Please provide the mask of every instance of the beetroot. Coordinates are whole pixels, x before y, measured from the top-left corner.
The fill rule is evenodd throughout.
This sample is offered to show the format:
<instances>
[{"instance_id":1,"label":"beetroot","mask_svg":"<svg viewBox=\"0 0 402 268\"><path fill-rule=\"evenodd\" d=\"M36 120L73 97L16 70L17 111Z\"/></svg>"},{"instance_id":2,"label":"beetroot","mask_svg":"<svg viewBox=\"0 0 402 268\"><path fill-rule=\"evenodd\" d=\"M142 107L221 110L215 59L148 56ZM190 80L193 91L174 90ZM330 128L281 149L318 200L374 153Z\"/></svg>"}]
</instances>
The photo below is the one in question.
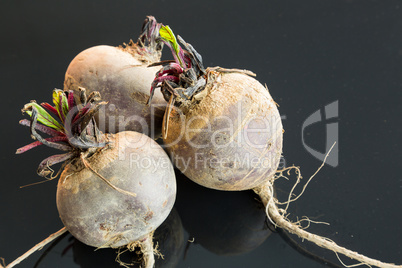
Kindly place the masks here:
<instances>
[{"instance_id":1,"label":"beetroot","mask_svg":"<svg viewBox=\"0 0 402 268\"><path fill-rule=\"evenodd\" d=\"M38 174L53 179L53 171L49 166L62 162L64 168L59 180L57 192L57 207L61 218L67 230L80 241L98 248L127 246L131 249L137 246L143 247L145 265L151 268L154 262L153 256L152 239L153 231L165 220L172 208L176 194L175 174L169 158L162 148L152 139L141 133L128 131L115 134L104 134L98 130L93 116L104 103L100 99L100 94L94 91L86 98L85 90L81 89L79 102L76 106L73 90L66 93L56 89L53 94L54 106L46 103L39 104L32 102L25 105L23 111L31 115L31 121L22 119L21 124L30 126L31 133L38 141L18 149L16 153L22 153L42 144L65 151L64 154L52 156L46 159L39 165ZM52 136L48 138L42 137L36 130Z\"/></svg>"},{"instance_id":2,"label":"beetroot","mask_svg":"<svg viewBox=\"0 0 402 268\"><path fill-rule=\"evenodd\" d=\"M176 191L173 170L168 157L161 147L151 139L137 132L121 132L108 137L108 145L87 158L87 163L98 173L102 174L110 183L119 188L134 194L134 196L118 192L100 179L96 173L86 167L79 157L65 167L60 177L57 190L57 206L61 219L71 234L84 243L96 247L118 247L139 240L156 229L165 219L173 206Z\"/></svg>"},{"instance_id":3,"label":"beetroot","mask_svg":"<svg viewBox=\"0 0 402 268\"><path fill-rule=\"evenodd\" d=\"M221 190L241 190L252 189L262 184L268 178L273 176L277 169L282 151L282 140L283 130L280 116L276 105L267 89L249 75L255 75L250 72L242 70L220 68L220 67L204 69L201 57L192 46L179 37L186 50L184 51L177 42L173 33L168 26L161 26L160 35L163 41L172 49L176 62L167 64L157 73L151 89L151 98L155 87L160 86L165 99L169 101L163 124L163 140L169 152L173 157L176 167L192 180L206 187Z\"/></svg>"},{"instance_id":4,"label":"beetroot","mask_svg":"<svg viewBox=\"0 0 402 268\"><path fill-rule=\"evenodd\" d=\"M221 190L242 190L251 189L259 185L269 177L273 176L278 166L282 149L282 126L278 110L267 89L254 79L244 74L236 73L223 73L209 70L207 85L200 94L206 94L202 99L194 98L190 101L181 103L177 108L173 108L163 126L165 133L163 139L177 166L185 175L194 181L206 187Z\"/></svg>"},{"instance_id":5,"label":"beetroot","mask_svg":"<svg viewBox=\"0 0 402 268\"><path fill-rule=\"evenodd\" d=\"M65 74L64 91L73 90L77 92L81 86L89 92L98 91L108 103L99 113L99 128L103 131L109 133L116 133L120 131L127 130L140 132L155 138L160 137L161 125L166 104L160 92L155 95L155 100L151 106L146 106L149 96L149 88L159 67L147 67L151 64L160 60L162 44L157 41L160 25L156 22L155 18L150 16L144 23L141 35L136 44L132 41L127 45L116 47L105 45L94 46L79 53L70 63Z\"/></svg>"},{"instance_id":6,"label":"beetroot","mask_svg":"<svg viewBox=\"0 0 402 268\"><path fill-rule=\"evenodd\" d=\"M309 233L301 227L299 222L293 223L286 216L287 205L298 198L293 196L293 189L289 194L287 202L279 202L274 196L274 181L285 171L280 169L276 175L282 148L282 125L276 105L265 87L253 78L245 75L253 75L248 71L216 67L204 69L202 62L202 58L193 47L177 36L184 49L178 43L174 34L168 26L161 26L160 35L164 43L168 45L173 53L175 62L163 65L152 84L151 95L156 87L160 87L165 99L169 104L165 113L162 135L168 151L172 156L176 166L193 181L210 188L222 190L242 190L253 189L260 197L266 209L266 215L272 224L326 249L345 255L364 264L382 267L401 267L373 259L339 246L327 238ZM286 208L279 208L284 203Z\"/></svg>"}]
</instances>

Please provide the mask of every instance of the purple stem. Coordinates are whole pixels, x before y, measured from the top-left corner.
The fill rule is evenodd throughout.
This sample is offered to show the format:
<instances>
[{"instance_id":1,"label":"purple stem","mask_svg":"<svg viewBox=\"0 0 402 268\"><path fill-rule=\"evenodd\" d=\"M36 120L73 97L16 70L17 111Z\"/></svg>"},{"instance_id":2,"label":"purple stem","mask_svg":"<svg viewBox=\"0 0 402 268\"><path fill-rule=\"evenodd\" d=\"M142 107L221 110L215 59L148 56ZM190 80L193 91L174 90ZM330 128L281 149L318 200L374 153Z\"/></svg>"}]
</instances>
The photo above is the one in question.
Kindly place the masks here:
<instances>
[{"instance_id":1,"label":"purple stem","mask_svg":"<svg viewBox=\"0 0 402 268\"><path fill-rule=\"evenodd\" d=\"M165 74L170 73L170 75L174 75L177 76L182 73L183 73L183 69L182 68L179 64L175 63L170 63L170 64L164 67L159 71L157 72L155 76L158 77L160 77L164 75Z\"/></svg>"},{"instance_id":2,"label":"purple stem","mask_svg":"<svg viewBox=\"0 0 402 268\"><path fill-rule=\"evenodd\" d=\"M180 78L176 76L172 75L166 75L164 76L160 76L155 78L152 83L151 86L150 92L150 96L147 102L147 106L148 105L151 103L154 93L155 89L158 87L158 83L165 81L169 81L178 82L180 81Z\"/></svg>"},{"instance_id":3,"label":"purple stem","mask_svg":"<svg viewBox=\"0 0 402 268\"><path fill-rule=\"evenodd\" d=\"M60 143L50 142L46 140L37 133L35 128L37 124L38 115L38 111L36 107L32 105L31 124L30 128L31 136L34 138L32 139L36 139L41 142L45 145L59 150L67 151L71 151L71 146L62 144Z\"/></svg>"},{"instance_id":4,"label":"purple stem","mask_svg":"<svg viewBox=\"0 0 402 268\"><path fill-rule=\"evenodd\" d=\"M91 108L92 104L90 102L86 104L85 107L82 108L77 114L74 118L71 123L73 124L87 113L90 108Z\"/></svg>"},{"instance_id":5,"label":"purple stem","mask_svg":"<svg viewBox=\"0 0 402 268\"><path fill-rule=\"evenodd\" d=\"M51 136L61 136L65 135L64 133L53 129L49 127L45 126L41 124L36 124L35 127L35 129ZM19 124L30 127L31 125L31 121L27 120L28 119L24 119L19 121Z\"/></svg>"},{"instance_id":6,"label":"purple stem","mask_svg":"<svg viewBox=\"0 0 402 268\"><path fill-rule=\"evenodd\" d=\"M56 118L60 118L59 114L56 108L52 106L48 103L41 103L41 106L52 113L56 116L58 117Z\"/></svg>"},{"instance_id":7,"label":"purple stem","mask_svg":"<svg viewBox=\"0 0 402 268\"><path fill-rule=\"evenodd\" d=\"M62 94L60 94L59 99L59 108L58 106L59 113L59 117L63 123L65 120L65 118L63 110L63 98Z\"/></svg>"},{"instance_id":8,"label":"purple stem","mask_svg":"<svg viewBox=\"0 0 402 268\"><path fill-rule=\"evenodd\" d=\"M75 157L76 153L77 152L67 152L69 153L54 155L49 157L43 160L39 165L37 172L39 176L45 177L49 175L52 175L53 171L50 170L49 167L55 164L63 162L72 158Z\"/></svg>"},{"instance_id":9,"label":"purple stem","mask_svg":"<svg viewBox=\"0 0 402 268\"><path fill-rule=\"evenodd\" d=\"M74 106L75 108L75 102L73 90L69 90L68 93L68 102L69 112Z\"/></svg>"},{"instance_id":10,"label":"purple stem","mask_svg":"<svg viewBox=\"0 0 402 268\"><path fill-rule=\"evenodd\" d=\"M16 154L21 154L31 149L43 144L43 143L39 141L36 141L29 144L18 149L17 148ZM68 142L68 138L65 136L58 136L54 137L50 137L45 139L46 141L53 142L60 142L58 141Z\"/></svg>"}]
</instances>

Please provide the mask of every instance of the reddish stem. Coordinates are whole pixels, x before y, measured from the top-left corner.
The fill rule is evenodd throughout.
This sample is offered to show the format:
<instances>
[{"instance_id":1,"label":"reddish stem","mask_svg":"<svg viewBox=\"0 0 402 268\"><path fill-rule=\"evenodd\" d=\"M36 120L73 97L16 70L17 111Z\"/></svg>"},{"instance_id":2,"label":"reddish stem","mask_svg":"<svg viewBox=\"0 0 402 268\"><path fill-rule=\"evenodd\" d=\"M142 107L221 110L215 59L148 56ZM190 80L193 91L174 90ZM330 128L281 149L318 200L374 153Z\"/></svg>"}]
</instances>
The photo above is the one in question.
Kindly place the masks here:
<instances>
[{"instance_id":1,"label":"reddish stem","mask_svg":"<svg viewBox=\"0 0 402 268\"><path fill-rule=\"evenodd\" d=\"M43 143L39 141L36 141L17 149L16 154L20 154L25 152L31 149L43 144ZM65 136L58 136L54 137L47 138L44 140L51 142L57 142L61 141L68 142L68 138Z\"/></svg>"},{"instance_id":2,"label":"reddish stem","mask_svg":"<svg viewBox=\"0 0 402 268\"><path fill-rule=\"evenodd\" d=\"M73 107L75 107L75 102L74 95L72 90L71 89L68 93L68 106L70 111Z\"/></svg>"},{"instance_id":3,"label":"reddish stem","mask_svg":"<svg viewBox=\"0 0 402 268\"><path fill-rule=\"evenodd\" d=\"M65 118L63 108L63 98L62 94L60 94L59 99L59 108L58 106L59 113L59 117L63 123L65 120Z\"/></svg>"},{"instance_id":4,"label":"reddish stem","mask_svg":"<svg viewBox=\"0 0 402 268\"><path fill-rule=\"evenodd\" d=\"M44 102L45 103L41 103L41 106L47 110L49 111L60 119L59 113L58 113L57 109L48 103Z\"/></svg>"},{"instance_id":5,"label":"reddish stem","mask_svg":"<svg viewBox=\"0 0 402 268\"><path fill-rule=\"evenodd\" d=\"M64 133L53 129L49 127L45 126L41 124L36 124L35 129L36 129L41 132L47 134L51 136L61 136L65 135ZM19 124L30 127L31 125L31 121L27 120L29 119L24 119L19 121Z\"/></svg>"}]
</instances>

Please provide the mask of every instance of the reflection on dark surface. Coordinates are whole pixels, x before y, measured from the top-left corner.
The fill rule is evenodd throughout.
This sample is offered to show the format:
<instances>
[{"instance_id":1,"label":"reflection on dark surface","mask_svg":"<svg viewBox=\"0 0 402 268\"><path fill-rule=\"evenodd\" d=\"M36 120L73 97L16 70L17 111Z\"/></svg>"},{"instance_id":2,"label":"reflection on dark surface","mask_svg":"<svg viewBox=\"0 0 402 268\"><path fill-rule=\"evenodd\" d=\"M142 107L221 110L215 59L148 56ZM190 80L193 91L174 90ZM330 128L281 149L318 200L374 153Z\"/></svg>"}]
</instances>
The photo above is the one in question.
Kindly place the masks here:
<instances>
[{"instance_id":1,"label":"reflection on dark surface","mask_svg":"<svg viewBox=\"0 0 402 268\"><path fill-rule=\"evenodd\" d=\"M219 255L237 255L251 251L263 243L271 233L266 223L265 211L257 196L252 191L228 192L213 190L198 185L186 178L180 171L176 171L176 177L178 186L176 206L181 216L184 228L188 231L191 237L194 237L194 242L198 243L208 250Z\"/></svg>"},{"instance_id":2,"label":"reflection on dark surface","mask_svg":"<svg viewBox=\"0 0 402 268\"><path fill-rule=\"evenodd\" d=\"M183 229L179 214L175 208L173 209L168 217L160 227L155 231L154 238L154 245L158 244L158 249L161 254L163 254L163 259L159 257L155 256L155 267L161 267L165 268L176 267L178 263L185 244L184 243ZM110 249L112 248L95 250L95 248L86 245L75 239L73 246L74 262L78 264L81 268L104 267L122 267L116 260L118 253L118 249ZM129 267L140 267L141 263L140 256L135 252L126 251L119 256L119 258L123 263L130 264Z\"/></svg>"},{"instance_id":3,"label":"reflection on dark surface","mask_svg":"<svg viewBox=\"0 0 402 268\"><path fill-rule=\"evenodd\" d=\"M213 253L220 255L240 255L252 251L258 247L270 236L271 232L269 226L264 208L257 195L252 191L227 192L209 189L194 183L178 170L176 170L176 175L178 190L178 194L175 206L179 211L184 227L194 241ZM294 249L304 256L322 264L327 267L342 267L318 256L302 247L302 245L291 237L286 231L279 229L278 232L283 240ZM278 245L270 243L269 248L278 246Z\"/></svg>"}]
</instances>

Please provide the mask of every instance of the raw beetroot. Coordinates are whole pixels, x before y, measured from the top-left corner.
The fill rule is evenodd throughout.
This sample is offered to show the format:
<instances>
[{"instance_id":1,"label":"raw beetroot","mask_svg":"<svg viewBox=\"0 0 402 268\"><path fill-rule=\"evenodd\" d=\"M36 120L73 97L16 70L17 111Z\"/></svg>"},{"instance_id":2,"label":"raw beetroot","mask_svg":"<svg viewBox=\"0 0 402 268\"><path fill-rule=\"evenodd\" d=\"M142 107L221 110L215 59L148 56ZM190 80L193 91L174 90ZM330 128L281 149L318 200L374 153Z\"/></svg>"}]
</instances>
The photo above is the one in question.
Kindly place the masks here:
<instances>
[{"instance_id":1,"label":"raw beetroot","mask_svg":"<svg viewBox=\"0 0 402 268\"><path fill-rule=\"evenodd\" d=\"M116 47L105 45L94 46L79 53L70 63L65 74L64 90L73 90L78 92L79 87L83 87L89 92L98 91L108 103L99 113L99 127L103 132L114 133L125 130L136 131L156 138L160 136L161 124L166 104L160 92L155 94L155 100L151 106L147 106L150 86L159 67L147 67L151 64L160 60L162 46L158 40L160 24L156 22L155 18L151 16L145 20L141 35L136 43L131 41L123 46Z\"/></svg>"},{"instance_id":2,"label":"raw beetroot","mask_svg":"<svg viewBox=\"0 0 402 268\"><path fill-rule=\"evenodd\" d=\"M31 133L38 141L18 149L16 153L22 153L42 144L65 151L64 154L51 156L40 163L37 174L54 179L52 165L63 162L65 166L59 180L57 192L57 207L65 228L79 240L87 244L98 248L127 246L131 249L137 246L143 247L145 267L152 267L154 263L152 241L152 233L167 217L173 206L176 194L175 174L169 158L162 148L152 139L141 133L128 131L115 134L104 134L98 130L93 116L104 103L100 99L100 94L94 91L86 98L85 90L81 89L77 106L73 90L66 93L56 89L53 94L54 107L47 103L38 104L34 101L25 105L23 111L31 116L31 121L22 119L21 124L30 126ZM50 135L50 138L44 138L37 131Z\"/></svg>"},{"instance_id":3,"label":"raw beetroot","mask_svg":"<svg viewBox=\"0 0 402 268\"><path fill-rule=\"evenodd\" d=\"M368 257L340 246L327 238L312 234L303 229L299 222L293 223L286 216L286 208L277 207L283 204L287 205L299 197L293 198L293 189L289 194L287 202L281 203L274 196L274 181L278 178L275 174L282 151L282 125L275 104L269 95L257 81L245 75L250 73L244 70L228 69L217 67L204 69L202 62L202 58L193 47L177 36L184 49L178 44L174 34L167 25L160 28L161 39L172 49L175 62L163 66L156 76L151 91L160 86L165 99L169 102L165 115L162 134L168 150L171 154L177 167L193 181L210 188L225 190L240 190L253 189L260 197L266 209L266 215L272 224L326 249L342 254L363 264L381 267L401 267L396 265L382 262ZM249 139L244 139L250 130L252 134Z\"/></svg>"},{"instance_id":4,"label":"raw beetroot","mask_svg":"<svg viewBox=\"0 0 402 268\"><path fill-rule=\"evenodd\" d=\"M201 94L205 94L202 99L193 98L189 103L184 102L178 107L173 108L163 126L164 132L163 140L172 156L177 167L188 177L197 183L210 188L221 190L242 190L251 189L259 185L274 174L278 166L282 150L282 125L277 107L267 89L254 79L244 74L238 73L224 73L210 70L208 74L207 84Z\"/></svg>"},{"instance_id":5,"label":"raw beetroot","mask_svg":"<svg viewBox=\"0 0 402 268\"><path fill-rule=\"evenodd\" d=\"M103 181L91 170L84 165L79 157L65 167L60 177L57 190L57 206L61 219L71 234L84 243L96 247L119 247L141 239L153 231L165 220L173 206L176 192L175 177L170 160L164 151L156 142L142 134L128 131L109 136L107 140L108 145L87 158L87 164L104 177L112 184L117 187L134 194L130 195L116 191Z\"/></svg>"},{"instance_id":6,"label":"raw beetroot","mask_svg":"<svg viewBox=\"0 0 402 268\"><path fill-rule=\"evenodd\" d=\"M176 62L165 65L157 74L151 88L151 97L155 87L160 86L165 99L169 101L163 124L163 140L177 168L193 181L210 188L221 190L240 190L253 189L274 175L277 169L282 151L282 142L283 130L280 116L276 105L266 87L262 86L258 81L251 77L252 73L244 70L226 69L218 67L204 69L202 62L202 58L191 45L178 36L186 51L181 48L169 26L161 26L160 35L163 41L172 49Z\"/></svg>"}]
</instances>

